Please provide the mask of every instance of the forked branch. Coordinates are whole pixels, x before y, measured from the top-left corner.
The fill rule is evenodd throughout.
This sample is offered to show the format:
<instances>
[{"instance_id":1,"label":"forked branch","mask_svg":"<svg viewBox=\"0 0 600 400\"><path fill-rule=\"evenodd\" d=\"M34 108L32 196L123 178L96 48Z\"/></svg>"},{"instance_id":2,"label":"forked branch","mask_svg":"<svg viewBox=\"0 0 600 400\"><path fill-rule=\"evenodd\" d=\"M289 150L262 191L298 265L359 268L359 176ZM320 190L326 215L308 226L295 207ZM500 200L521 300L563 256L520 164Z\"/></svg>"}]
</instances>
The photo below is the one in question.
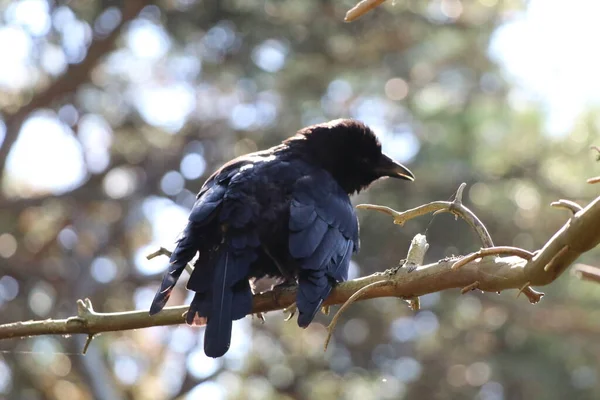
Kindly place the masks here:
<instances>
[{"instance_id":1,"label":"forked branch","mask_svg":"<svg viewBox=\"0 0 600 400\"><path fill-rule=\"evenodd\" d=\"M346 307L353 302L380 297L394 297L411 300L418 305L418 296L456 287L465 291L476 289L491 292L498 292L509 289L518 289L533 303L539 301L542 294L533 290L530 286L543 286L555 280L582 254L600 244L600 196L571 217L541 249L532 253L522 251L515 256L513 247L507 256L486 257L490 254L505 254L502 247L483 250L467 257L472 258L465 262L463 258L451 258L420 266L409 273L410 268L396 268L339 284L325 301L324 306L347 303ZM168 307L154 316L149 316L147 310L116 313L100 313L93 310L90 301L81 302L79 315L65 319L19 322L0 325L0 339L53 334L85 334L89 337L101 332L120 331L163 325L184 324L187 306ZM413 217L440 210L452 212L468 219L477 227L483 242L493 243L485 227L459 200L454 202L435 202L400 213L385 207L376 206L363 208L383 210L394 217L394 222L401 223ZM278 289L276 296L271 291L255 295L253 301L253 314L283 309L294 303L296 296L295 289ZM589 277L594 271L587 273L581 267L576 271ZM459 261L462 266L456 270L451 267ZM423 246L423 240L412 241L418 246ZM162 250L159 254L169 254Z\"/></svg>"},{"instance_id":2,"label":"forked branch","mask_svg":"<svg viewBox=\"0 0 600 400\"><path fill-rule=\"evenodd\" d=\"M407 221L414 218L431 213L444 212L448 212L460 217L468 223L475 231L481 240L483 247L494 247L493 241L486 227L476 215L462 203L462 195L467 183L462 183L458 189L455 198L452 202L444 201L436 201L402 212L398 212L388 207L384 206L368 204L360 204L355 208L362 209L369 209L382 212L392 216L395 224L402 225Z\"/></svg>"}]
</instances>

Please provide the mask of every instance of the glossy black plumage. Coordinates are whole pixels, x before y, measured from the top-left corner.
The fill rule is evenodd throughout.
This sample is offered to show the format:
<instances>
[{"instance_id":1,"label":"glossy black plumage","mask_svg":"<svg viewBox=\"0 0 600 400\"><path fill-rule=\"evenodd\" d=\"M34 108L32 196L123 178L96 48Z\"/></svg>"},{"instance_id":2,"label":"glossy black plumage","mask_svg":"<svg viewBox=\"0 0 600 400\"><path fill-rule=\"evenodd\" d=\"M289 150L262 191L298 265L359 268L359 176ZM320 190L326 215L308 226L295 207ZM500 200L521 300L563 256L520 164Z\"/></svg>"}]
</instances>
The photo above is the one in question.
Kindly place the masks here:
<instances>
[{"instance_id":1,"label":"glossy black plumage","mask_svg":"<svg viewBox=\"0 0 600 400\"><path fill-rule=\"evenodd\" d=\"M410 171L383 155L378 141L370 129L360 122L351 120L338 120L305 128L280 145L267 150L246 155L231 161L213 174L202 187L190 214L189 221L172 255L169 268L151 306L150 314L155 314L164 307L175 284L186 264L199 252L195 267L186 287L195 292L186 322L206 321L205 352L210 357L221 357L229 348L233 320L242 318L252 311L252 295L249 278L281 277L289 281L297 281L298 325L307 327L336 282L346 281L350 257L359 247L358 222L348 195L361 190L383 175L413 180Z\"/></svg>"}]
</instances>

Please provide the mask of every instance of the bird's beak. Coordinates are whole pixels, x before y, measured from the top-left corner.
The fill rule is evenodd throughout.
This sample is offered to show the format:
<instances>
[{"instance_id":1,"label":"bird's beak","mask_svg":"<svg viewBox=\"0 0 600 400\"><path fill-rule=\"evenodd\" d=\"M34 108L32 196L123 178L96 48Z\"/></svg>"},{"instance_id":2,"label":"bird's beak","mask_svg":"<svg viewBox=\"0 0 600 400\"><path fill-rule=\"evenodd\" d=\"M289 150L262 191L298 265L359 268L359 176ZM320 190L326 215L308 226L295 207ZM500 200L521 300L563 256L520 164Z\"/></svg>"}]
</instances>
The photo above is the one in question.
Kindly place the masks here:
<instances>
[{"instance_id":1,"label":"bird's beak","mask_svg":"<svg viewBox=\"0 0 600 400\"><path fill-rule=\"evenodd\" d=\"M375 169L377 173L381 176L385 176L407 180L412 181L416 180L413 173L407 168L401 164L396 162L386 155L382 154L380 158L377 166Z\"/></svg>"}]
</instances>

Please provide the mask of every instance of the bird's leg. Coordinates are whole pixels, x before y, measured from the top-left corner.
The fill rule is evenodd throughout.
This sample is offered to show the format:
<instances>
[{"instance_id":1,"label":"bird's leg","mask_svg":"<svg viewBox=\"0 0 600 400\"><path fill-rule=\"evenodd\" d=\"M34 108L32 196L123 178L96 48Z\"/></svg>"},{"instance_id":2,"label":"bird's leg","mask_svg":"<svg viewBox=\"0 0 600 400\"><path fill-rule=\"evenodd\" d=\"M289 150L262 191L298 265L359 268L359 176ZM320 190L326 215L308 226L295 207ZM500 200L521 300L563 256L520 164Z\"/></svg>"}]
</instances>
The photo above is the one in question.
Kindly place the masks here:
<instances>
[{"instance_id":1,"label":"bird's leg","mask_svg":"<svg viewBox=\"0 0 600 400\"><path fill-rule=\"evenodd\" d=\"M254 294L260 293L260 291L256 286L257 279L251 279L250 282L250 286L252 295L256 295ZM259 313L252 314L252 318L256 317L258 319L263 323L265 322L265 318L263 313L261 312L257 312Z\"/></svg>"},{"instance_id":2,"label":"bird's leg","mask_svg":"<svg viewBox=\"0 0 600 400\"><path fill-rule=\"evenodd\" d=\"M292 272L285 268L284 267L279 261L276 257L274 257L267 246L263 245L262 248L265 253L273 262L274 263L281 274L281 275L285 280L286 281L293 281L295 284L295 278Z\"/></svg>"},{"instance_id":3,"label":"bird's leg","mask_svg":"<svg viewBox=\"0 0 600 400\"><path fill-rule=\"evenodd\" d=\"M282 291L291 289L296 288L297 284L295 280L289 280L287 279L282 282L278 284L273 286L272 290L275 291Z\"/></svg>"}]
</instances>

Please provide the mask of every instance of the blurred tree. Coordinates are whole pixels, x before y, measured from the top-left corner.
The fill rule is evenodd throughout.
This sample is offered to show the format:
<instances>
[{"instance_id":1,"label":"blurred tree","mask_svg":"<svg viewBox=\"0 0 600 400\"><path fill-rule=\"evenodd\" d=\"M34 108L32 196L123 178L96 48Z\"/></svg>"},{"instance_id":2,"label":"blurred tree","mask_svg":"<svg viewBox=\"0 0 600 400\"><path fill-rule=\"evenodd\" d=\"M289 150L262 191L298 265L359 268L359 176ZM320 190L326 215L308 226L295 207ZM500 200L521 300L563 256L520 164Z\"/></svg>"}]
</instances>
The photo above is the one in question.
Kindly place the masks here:
<instances>
[{"instance_id":1,"label":"blurred tree","mask_svg":"<svg viewBox=\"0 0 600 400\"><path fill-rule=\"evenodd\" d=\"M563 213L550 211L546 205L560 197L586 200L595 192L582 183L591 175L589 145L600 142L598 110L591 109L565 137L546 136L541 112L519 99L488 54L491 36L506 17L522 9L520 1L472 0L390 1L352 24L341 23L352 0L289 1L187 0L0 1L0 142L1 197L0 213L0 323L73 315L77 298L90 297L99 311L147 309L166 261L143 259L150 249L174 242L203 179L223 162L237 155L275 144L306 124L344 116L360 118L380 133L385 149L416 172L417 184L401 188L383 182L353 201L385 204L399 210L450 196L461 181L469 182L468 200L486 223L496 243L536 249L565 221ZM551 294L536 308L508 293L497 297L451 292L424 296L421 311L414 313L396 299L379 299L356 304L344 315L328 353L321 352L326 330L318 322L303 332L274 312L263 326L247 318L236 324L231 351L220 361L204 358L198 331L185 326L106 334L95 341L85 357L79 355L84 339L44 337L0 343L0 396L10 399L312 398L561 399L595 399L600 396L598 307L600 292L591 284L565 278L551 287ZM444 215L412 221L400 230L375 213L360 212L363 249L353 265L353 276L370 274L396 264L416 232L426 231L431 245L428 260L478 249L479 243L467 226ZM170 304L184 303L186 294L182 285ZM587 263L599 265L599 251L586 254Z\"/></svg>"}]
</instances>

